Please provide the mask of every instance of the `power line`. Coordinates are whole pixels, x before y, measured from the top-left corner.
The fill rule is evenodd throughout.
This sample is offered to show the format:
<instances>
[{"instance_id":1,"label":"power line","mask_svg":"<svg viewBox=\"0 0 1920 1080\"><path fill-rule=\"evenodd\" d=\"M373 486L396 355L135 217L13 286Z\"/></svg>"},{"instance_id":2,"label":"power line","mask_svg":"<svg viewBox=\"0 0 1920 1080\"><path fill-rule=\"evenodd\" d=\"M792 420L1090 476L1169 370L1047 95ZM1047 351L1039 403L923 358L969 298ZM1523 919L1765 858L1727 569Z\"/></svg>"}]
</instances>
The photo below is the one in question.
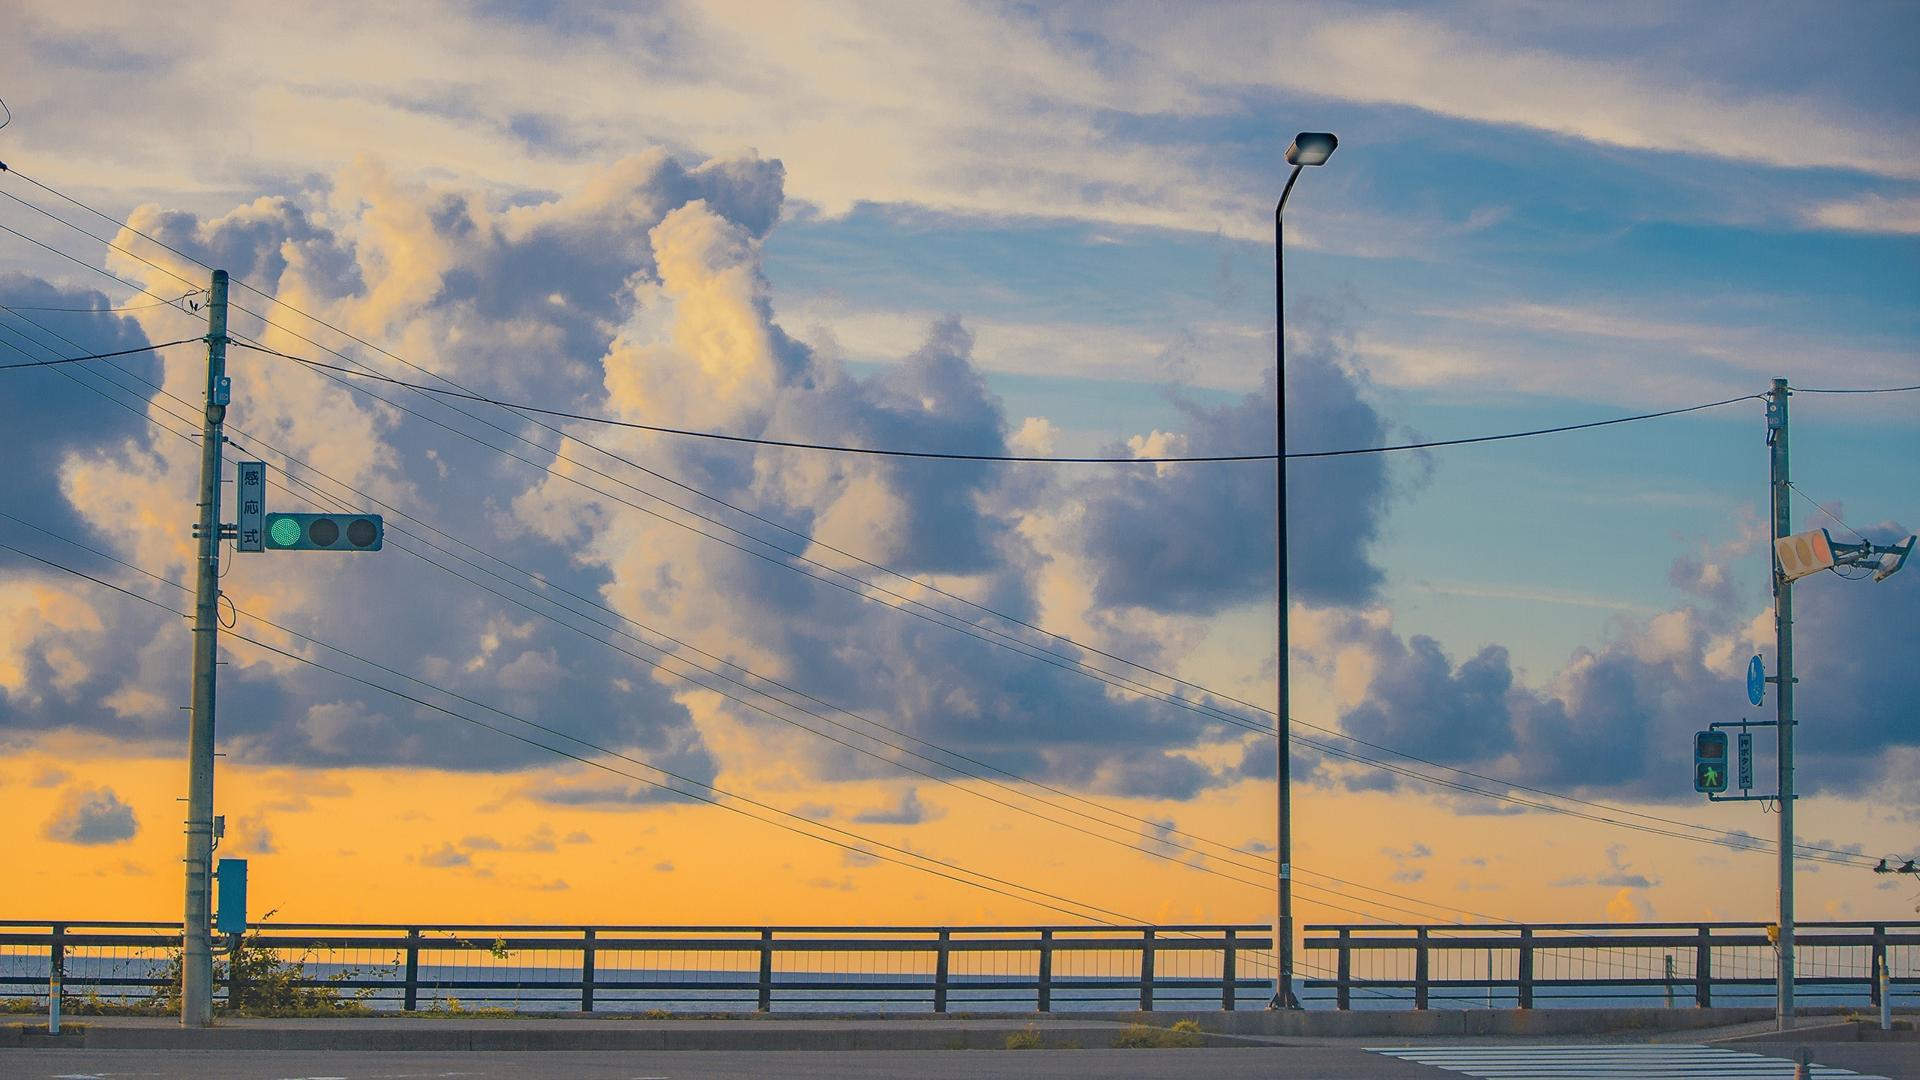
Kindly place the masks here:
<instances>
[{"instance_id":1,"label":"power line","mask_svg":"<svg viewBox=\"0 0 1920 1080\"><path fill-rule=\"evenodd\" d=\"M17 310L87 314L115 313L127 311L146 310L163 306L171 306L198 294L204 290L195 289L176 298L157 300L149 303L86 308L32 305L12 305Z\"/></svg>"},{"instance_id":2,"label":"power line","mask_svg":"<svg viewBox=\"0 0 1920 1080\"><path fill-rule=\"evenodd\" d=\"M172 347L204 340L199 338L189 338L153 345L149 345L109 352L36 361L0 364L0 370L13 370L29 368L41 368L92 361L161 350Z\"/></svg>"},{"instance_id":3,"label":"power line","mask_svg":"<svg viewBox=\"0 0 1920 1080\"><path fill-rule=\"evenodd\" d=\"M1795 393L1822 394L1881 394L1920 391L1920 384L1879 388L1821 388L1791 387L1791 391Z\"/></svg>"},{"instance_id":4,"label":"power line","mask_svg":"<svg viewBox=\"0 0 1920 1080\"><path fill-rule=\"evenodd\" d=\"M570 412L523 403L507 402L476 393L420 385L383 374L342 367L261 346L233 342L241 347L356 378L370 379L430 394L496 406L503 409L613 427L740 444L885 457L1008 463L1104 464L1210 463L1276 460L1276 454L1127 457L1056 457L932 451L836 445L764 438L663 426Z\"/></svg>"},{"instance_id":5,"label":"power line","mask_svg":"<svg viewBox=\"0 0 1920 1080\"><path fill-rule=\"evenodd\" d=\"M235 341L241 347L356 378L371 379L430 394L492 405L503 409L613 427L740 444L873 456L1008 463L1106 464L1207 463L1277 460L1276 454L1126 457L1055 457L962 453L851 446L773 439L672 427L571 412L522 403L503 401L480 394L421 385L376 372L355 370L261 346ZM1354 456L1502 441L1597 428L1708 410L1747 400L1761 400L1765 395L1749 394L1703 404L1605 420L1500 434L1376 447L1286 453L1287 460Z\"/></svg>"},{"instance_id":6,"label":"power line","mask_svg":"<svg viewBox=\"0 0 1920 1080\"><path fill-rule=\"evenodd\" d=\"M1504 441L1611 426L1709 410L1748 400L1765 400L1765 394L1746 394L1713 402L1604 420L1500 434L1421 442L1382 447L1310 452L1290 452L1285 455L1288 460L1308 458L1327 458L1445 447Z\"/></svg>"}]
</instances>

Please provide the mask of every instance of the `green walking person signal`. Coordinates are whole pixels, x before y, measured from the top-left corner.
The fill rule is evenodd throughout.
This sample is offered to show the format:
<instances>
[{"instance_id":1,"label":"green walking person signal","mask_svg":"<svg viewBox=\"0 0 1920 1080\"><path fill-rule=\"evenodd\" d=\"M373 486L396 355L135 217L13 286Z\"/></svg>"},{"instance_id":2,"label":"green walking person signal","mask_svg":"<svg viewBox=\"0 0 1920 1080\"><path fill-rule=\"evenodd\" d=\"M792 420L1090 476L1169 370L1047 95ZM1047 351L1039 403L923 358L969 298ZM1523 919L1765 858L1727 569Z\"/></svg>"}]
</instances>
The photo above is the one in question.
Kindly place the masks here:
<instances>
[{"instance_id":1,"label":"green walking person signal","mask_svg":"<svg viewBox=\"0 0 1920 1080\"><path fill-rule=\"evenodd\" d=\"M1720 731L1709 730L1697 732L1694 738L1694 785L1696 791L1712 794L1724 793L1728 788L1728 736Z\"/></svg>"}]
</instances>

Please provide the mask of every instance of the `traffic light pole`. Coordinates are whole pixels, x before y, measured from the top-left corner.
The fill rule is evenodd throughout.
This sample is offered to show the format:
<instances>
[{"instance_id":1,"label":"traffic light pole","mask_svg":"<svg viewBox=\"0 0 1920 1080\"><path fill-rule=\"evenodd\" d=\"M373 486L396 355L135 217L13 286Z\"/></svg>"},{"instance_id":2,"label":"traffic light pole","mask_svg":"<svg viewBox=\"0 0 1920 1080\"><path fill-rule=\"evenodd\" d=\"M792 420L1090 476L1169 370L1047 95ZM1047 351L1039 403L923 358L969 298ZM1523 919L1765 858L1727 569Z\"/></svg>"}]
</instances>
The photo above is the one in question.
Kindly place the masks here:
<instances>
[{"instance_id":1,"label":"traffic light pole","mask_svg":"<svg viewBox=\"0 0 1920 1080\"><path fill-rule=\"evenodd\" d=\"M1791 583L1771 556L1776 612L1776 674L1770 681L1776 683L1776 730L1778 743L1779 839L1777 1021L1778 1030L1790 1030L1794 1023L1795 930L1794 893L1794 762L1793 671ZM1774 539L1784 538L1792 534L1789 480L1788 387L1786 379L1775 379L1769 396L1768 421L1771 456L1771 506Z\"/></svg>"},{"instance_id":2,"label":"traffic light pole","mask_svg":"<svg viewBox=\"0 0 1920 1080\"><path fill-rule=\"evenodd\" d=\"M223 269L213 271L209 301L207 387L203 419L196 592L193 633L193 671L189 744L189 780L182 966L181 1026L204 1027L212 1024L211 876L214 839L213 792L214 787L215 705L221 524L220 493L224 417L229 394L224 368L227 339L228 275Z\"/></svg>"}]
</instances>

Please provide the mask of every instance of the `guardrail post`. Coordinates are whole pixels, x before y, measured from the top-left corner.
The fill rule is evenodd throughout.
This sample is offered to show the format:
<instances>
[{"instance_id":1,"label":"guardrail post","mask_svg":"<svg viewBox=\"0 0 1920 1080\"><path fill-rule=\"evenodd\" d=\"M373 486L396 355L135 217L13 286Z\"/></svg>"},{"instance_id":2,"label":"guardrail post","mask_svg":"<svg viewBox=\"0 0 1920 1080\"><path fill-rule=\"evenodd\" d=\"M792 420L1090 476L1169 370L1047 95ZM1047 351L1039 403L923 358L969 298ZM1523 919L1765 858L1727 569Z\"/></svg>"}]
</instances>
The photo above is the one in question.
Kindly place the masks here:
<instances>
[{"instance_id":1,"label":"guardrail post","mask_svg":"<svg viewBox=\"0 0 1920 1080\"><path fill-rule=\"evenodd\" d=\"M1869 968L1870 1004L1877 1006L1882 1005L1881 974L1886 969L1887 959L1886 928L1883 924L1873 926Z\"/></svg>"},{"instance_id":2,"label":"guardrail post","mask_svg":"<svg viewBox=\"0 0 1920 1080\"><path fill-rule=\"evenodd\" d=\"M940 930L936 947L936 962L934 986L934 1012L939 1013L947 1012L948 996L949 966L951 934L949 930Z\"/></svg>"},{"instance_id":3,"label":"guardrail post","mask_svg":"<svg viewBox=\"0 0 1920 1080\"><path fill-rule=\"evenodd\" d=\"M1415 956L1415 1010L1426 1010L1429 1006L1429 980L1430 968L1429 929L1423 926L1416 929Z\"/></svg>"},{"instance_id":4,"label":"guardrail post","mask_svg":"<svg viewBox=\"0 0 1920 1080\"><path fill-rule=\"evenodd\" d=\"M774 933L771 929L762 930L759 954L758 999L758 1011L767 1013L771 1011L773 980L772 975L773 949L772 944Z\"/></svg>"},{"instance_id":5,"label":"guardrail post","mask_svg":"<svg viewBox=\"0 0 1920 1080\"><path fill-rule=\"evenodd\" d=\"M415 1011L418 1005L419 971L419 952L421 940L421 932L419 928L409 928L405 941L405 959L403 1001L403 1010L408 1011Z\"/></svg>"},{"instance_id":6,"label":"guardrail post","mask_svg":"<svg viewBox=\"0 0 1920 1080\"><path fill-rule=\"evenodd\" d=\"M52 923L49 944L49 1015L48 1032L52 1035L60 1035L60 1014L64 996L65 924Z\"/></svg>"},{"instance_id":7,"label":"guardrail post","mask_svg":"<svg viewBox=\"0 0 1920 1080\"><path fill-rule=\"evenodd\" d=\"M595 929L583 929L581 1012L593 1012L597 946Z\"/></svg>"},{"instance_id":8,"label":"guardrail post","mask_svg":"<svg viewBox=\"0 0 1920 1080\"><path fill-rule=\"evenodd\" d=\"M56 923L51 925L49 952L49 976L57 979L64 976L66 924Z\"/></svg>"},{"instance_id":9,"label":"guardrail post","mask_svg":"<svg viewBox=\"0 0 1920 1080\"><path fill-rule=\"evenodd\" d=\"M1517 976L1517 1004L1519 1009L1530 1009L1534 1007L1535 954L1534 950L1533 931L1532 927L1522 927L1520 931L1520 943L1518 947Z\"/></svg>"},{"instance_id":10,"label":"guardrail post","mask_svg":"<svg viewBox=\"0 0 1920 1080\"><path fill-rule=\"evenodd\" d=\"M1044 1013L1051 1010L1053 951L1052 943L1053 931L1049 929L1041 929L1040 934L1038 966L1037 1011Z\"/></svg>"},{"instance_id":11,"label":"guardrail post","mask_svg":"<svg viewBox=\"0 0 1920 1080\"><path fill-rule=\"evenodd\" d=\"M1350 928L1341 928L1338 932L1338 938L1336 944L1336 1009L1341 1010L1349 1010L1351 1005L1351 975L1352 954L1351 950L1352 932Z\"/></svg>"},{"instance_id":12,"label":"guardrail post","mask_svg":"<svg viewBox=\"0 0 1920 1080\"><path fill-rule=\"evenodd\" d=\"M1155 931L1149 929L1143 931L1141 955L1140 980L1140 1007L1142 1011L1152 1011L1154 998L1153 987L1155 972Z\"/></svg>"},{"instance_id":13,"label":"guardrail post","mask_svg":"<svg viewBox=\"0 0 1920 1080\"><path fill-rule=\"evenodd\" d=\"M1228 927L1224 932L1224 938L1222 956L1222 1011L1233 1012L1236 1007L1237 975L1237 957L1236 930Z\"/></svg>"},{"instance_id":14,"label":"guardrail post","mask_svg":"<svg viewBox=\"0 0 1920 1080\"><path fill-rule=\"evenodd\" d=\"M1710 932L1709 927L1698 927L1697 932L1695 950L1695 994L1697 1007L1712 1007L1712 958Z\"/></svg>"},{"instance_id":15,"label":"guardrail post","mask_svg":"<svg viewBox=\"0 0 1920 1080\"><path fill-rule=\"evenodd\" d=\"M228 966L226 1005L229 1012L235 1012L245 999L241 959L244 937L243 933L227 934Z\"/></svg>"}]
</instances>

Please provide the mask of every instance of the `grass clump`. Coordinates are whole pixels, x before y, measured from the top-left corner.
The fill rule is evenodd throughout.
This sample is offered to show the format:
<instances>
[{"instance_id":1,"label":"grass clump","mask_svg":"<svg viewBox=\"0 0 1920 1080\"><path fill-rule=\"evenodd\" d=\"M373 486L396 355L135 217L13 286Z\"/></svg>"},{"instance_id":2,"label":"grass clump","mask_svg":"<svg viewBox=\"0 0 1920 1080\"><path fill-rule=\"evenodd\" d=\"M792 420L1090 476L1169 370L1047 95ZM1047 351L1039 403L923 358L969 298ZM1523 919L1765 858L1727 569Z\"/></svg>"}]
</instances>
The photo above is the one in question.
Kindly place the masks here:
<instances>
[{"instance_id":1,"label":"grass clump","mask_svg":"<svg viewBox=\"0 0 1920 1080\"><path fill-rule=\"evenodd\" d=\"M1005 1049L1010 1050L1031 1050L1044 1048L1043 1038L1034 1024L1030 1023L1023 1028L1008 1035L1005 1040Z\"/></svg>"},{"instance_id":2,"label":"grass clump","mask_svg":"<svg viewBox=\"0 0 1920 1080\"><path fill-rule=\"evenodd\" d=\"M1130 1025L1115 1039L1115 1048L1144 1049L1192 1048L1201 1046L1203 1042L1201 1029L1194 1020L1180 1020L1170 1028L1160 1028L1137 1023Z\"/></svg>"},{"instance_id":3,"label":"grass clump","mask_svg":"<svg viewBox=\"0 0 1920 1080\"><path fill-rule=\"evenodd\" d=\"M457 997L447 996L442 1004L423 1010L418 1010L408 1015L431 1019L505 1019L516 1018L519 1014L510 1009L498 1007L467 1008Z\"/></svg>"},{"instance_id":4,"label":"grass clump","mask_svg":"<svg viewBox=\"0 0 1920 1080\"><path fill-rule=\"evenodd\" d=\"M166 1016L170 1011L157 1005L149 999L105 1000L96 991L83 995L66 994L62 996L61 1007L63 1016ZM34 997L16 997L0 999L0 1014L17 1015L45 1014L48 1010L48 999L44 996Z\"/></svg>"}]
</instances>

